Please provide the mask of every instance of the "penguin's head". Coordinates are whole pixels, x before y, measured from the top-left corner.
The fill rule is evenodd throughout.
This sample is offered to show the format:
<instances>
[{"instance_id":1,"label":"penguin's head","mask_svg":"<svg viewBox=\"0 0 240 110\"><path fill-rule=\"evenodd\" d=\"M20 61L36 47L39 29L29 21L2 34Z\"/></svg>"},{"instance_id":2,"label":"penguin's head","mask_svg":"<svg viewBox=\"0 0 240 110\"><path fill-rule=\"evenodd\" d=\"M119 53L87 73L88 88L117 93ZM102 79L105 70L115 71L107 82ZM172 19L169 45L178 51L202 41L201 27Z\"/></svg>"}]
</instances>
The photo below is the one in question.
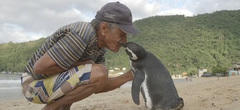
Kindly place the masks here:
<instances>
[{"instance_id":1,"label":"penguin's head","mask_svg":"<svg viewBox=\"0 0 240 110\"><path fill-rule=\"evenodd\" d=\"M121 45L126 48L125 49L125 50L128 55L130 59L130 60L135 61L139 60L145 57L146 56L146 52L144 48L141 46L137 44L132 42L129 42Z\"/></svg>"}]
</instances>

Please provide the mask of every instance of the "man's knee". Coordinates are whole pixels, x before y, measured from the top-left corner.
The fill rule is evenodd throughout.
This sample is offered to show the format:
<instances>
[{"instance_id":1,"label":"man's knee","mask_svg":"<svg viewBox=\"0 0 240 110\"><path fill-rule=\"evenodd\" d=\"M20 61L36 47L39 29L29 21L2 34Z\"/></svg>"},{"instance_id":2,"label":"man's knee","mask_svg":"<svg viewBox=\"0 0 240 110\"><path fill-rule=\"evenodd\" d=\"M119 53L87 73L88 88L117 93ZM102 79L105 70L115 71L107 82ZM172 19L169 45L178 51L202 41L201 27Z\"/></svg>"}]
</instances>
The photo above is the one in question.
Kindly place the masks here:
<instances>
[{"instance_id":1,"label":"man's knee","mask_svg":"<svg viewBox=\"0 0 240 110\"><path fill-rule=\"evenodd\" d=\"M96 84L95 88L94 93L98 93L99 91L103 91L103 90L108 79L108 72L105 66L100 64L93 64L92 66L92 70L90 80L91 83L95 83Z\"/></svg>"},{"instance_id":2,"label":"man's knee","mask_svg":"<svg viewBox=\"0 0 240 110\"><path fill-rule=\"evenodd\" d=\"M107 80L108 76L108 72L105 66L101 64L93 64L92 67L92 69L90 81L93 82L97 82L95 81L99 82L103 82Z\"/></svg>"}]
</instances>

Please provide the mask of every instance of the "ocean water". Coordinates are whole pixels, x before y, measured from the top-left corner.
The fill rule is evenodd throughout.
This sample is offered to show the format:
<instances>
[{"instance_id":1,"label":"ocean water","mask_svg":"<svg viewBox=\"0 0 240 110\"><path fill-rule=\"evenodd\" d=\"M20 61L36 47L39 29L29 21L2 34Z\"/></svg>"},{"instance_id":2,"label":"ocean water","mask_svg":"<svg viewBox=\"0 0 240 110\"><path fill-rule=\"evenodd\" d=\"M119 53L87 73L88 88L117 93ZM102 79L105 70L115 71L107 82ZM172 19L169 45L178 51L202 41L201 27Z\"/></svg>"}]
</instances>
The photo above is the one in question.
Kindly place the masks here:
<instances>
[{"instance_id":1,"label":"ocean water","mask_svg":"<svg viewBox=\"0 0 240 110\"><path fill-rule=\"evenodd\" d=\"M0 77L0 100L16 99L23 98L22 93L20 76L18 75L5 75L1 74Z\"/></svg>"}]
</instances>

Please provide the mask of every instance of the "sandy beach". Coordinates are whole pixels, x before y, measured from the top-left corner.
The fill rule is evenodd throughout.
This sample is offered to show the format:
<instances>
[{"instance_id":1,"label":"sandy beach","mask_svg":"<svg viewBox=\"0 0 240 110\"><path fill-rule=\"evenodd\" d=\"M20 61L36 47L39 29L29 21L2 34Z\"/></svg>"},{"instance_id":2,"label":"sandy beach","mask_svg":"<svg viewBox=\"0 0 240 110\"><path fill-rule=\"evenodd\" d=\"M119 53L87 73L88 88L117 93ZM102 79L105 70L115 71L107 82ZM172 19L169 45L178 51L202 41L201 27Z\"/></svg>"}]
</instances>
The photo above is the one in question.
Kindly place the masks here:
<instances>
[{"instance_id":1,"label":"sandy beach","mask_svg":"<svg viewBox=\"0 0 240 110\"><path fill-rule=\"evenodd\" d=\"M215 77L207 78L195 78L190 81L184 81L179 83L175 83L177 89L180 96L184 99L185 103L183 110L240 110L240 76L234 76L232 77L223 77L219 78ZM72 106L71 110L146 110L141 96L141 102L140 107L134 104L131 98L130 90L130 86L125 86L110 92L94 95L91 96L86 99L76 103ZM40 105L27 102L25 99L16 99L14 100L8 100L0 101L0 110L39 110L45 105Z\"/></svg>"}]
</instances>

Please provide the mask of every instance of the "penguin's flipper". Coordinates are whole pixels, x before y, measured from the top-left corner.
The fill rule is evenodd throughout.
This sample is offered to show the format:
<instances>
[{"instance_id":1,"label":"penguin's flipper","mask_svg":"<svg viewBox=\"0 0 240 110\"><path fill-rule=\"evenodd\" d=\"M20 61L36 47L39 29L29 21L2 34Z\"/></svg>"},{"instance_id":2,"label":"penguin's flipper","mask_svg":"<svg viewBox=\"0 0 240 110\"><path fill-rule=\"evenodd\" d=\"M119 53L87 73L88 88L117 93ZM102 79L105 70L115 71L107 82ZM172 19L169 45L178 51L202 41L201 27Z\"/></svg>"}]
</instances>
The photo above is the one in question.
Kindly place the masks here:
<instances>
[{"instance_id":1,"label":"penguin's flipper","mask_svg":"<svg viewBox=\"0 0 240 110\"><path fill-rule=\"evenodd\" d=\"M136 70L134 73L134 78L132 84L132 88L131 92L132 94L132 98L135 104L139 105L140 104L139 97L141 86L141 85L143 82L145 78L145 74L141 71L140 70Z\"/></svg>"}]
</instances>

